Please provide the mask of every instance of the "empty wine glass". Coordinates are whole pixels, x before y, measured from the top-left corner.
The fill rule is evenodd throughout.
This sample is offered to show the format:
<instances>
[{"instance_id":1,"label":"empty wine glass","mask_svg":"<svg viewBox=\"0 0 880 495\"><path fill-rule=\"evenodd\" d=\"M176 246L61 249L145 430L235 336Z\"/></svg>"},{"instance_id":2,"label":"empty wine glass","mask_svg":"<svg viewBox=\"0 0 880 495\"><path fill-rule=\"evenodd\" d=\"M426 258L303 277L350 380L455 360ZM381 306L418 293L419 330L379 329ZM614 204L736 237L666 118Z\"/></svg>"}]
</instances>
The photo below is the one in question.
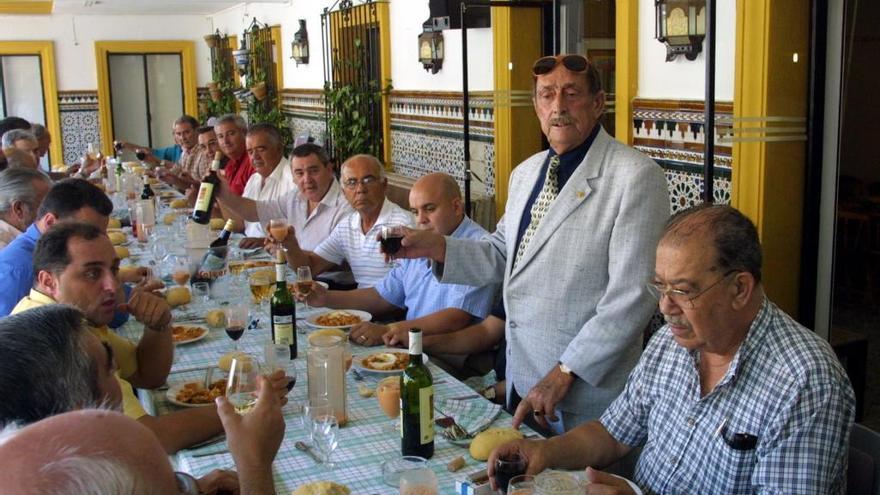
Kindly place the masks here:
<instances>
[{"instance_id":1,"label":"empty wine glass","mask_svg":"<svg viewBox=\"0 0 880 495\"><path fill-rule=\"evenodd\" d=\"M331 415L333 410L329 400L326 396L321 396L319 397L310 398L302 405L302 414L301 419L303 427L307 436L311 437L312 422L312 418L318 416Z\"/></svg>"},{"instance_id":2,"label":"empty wine glass","mask_svg":"<svg viewBox=\"0 0 880 495\"><path fill-rule=\"evenodd\" d=\"M258 395L258 389L257 378L260 373L260 368L258 360L253 356L246 354L233 358L227 383L226 396L229 401L233 406L238 414L243 415L248 413L255 405Z\"/></svg>"},{"instance_id":3,"label":"empty wine glass","mask_svg":"<svg viewBox=\"0 0 880 495\"><path fill-rule=\"evenodd\" d=\"M331 460L332 453L338 445L338 431L339 427L337 418L331 414L316 416L311 417L311 440L316 450L321 454L322 460L322 465L328 469L332 469L336 466Z\"/></svg>"},{"instance_id":4,"label":"empty wine glass","mask_svg":"<svg viewBox=\"0 0 880 495\"><path fill-rule=\"evenodd\" d=\"M269 375L279 370L283 370L288 381L287 386L288 391L292 390L295 385L297 376L296 374L295 363L291 358L290 346L285 344L276 344L272 342L268 342L264 347L265 359L264 372Z\"/></svg>"}]
</instances>

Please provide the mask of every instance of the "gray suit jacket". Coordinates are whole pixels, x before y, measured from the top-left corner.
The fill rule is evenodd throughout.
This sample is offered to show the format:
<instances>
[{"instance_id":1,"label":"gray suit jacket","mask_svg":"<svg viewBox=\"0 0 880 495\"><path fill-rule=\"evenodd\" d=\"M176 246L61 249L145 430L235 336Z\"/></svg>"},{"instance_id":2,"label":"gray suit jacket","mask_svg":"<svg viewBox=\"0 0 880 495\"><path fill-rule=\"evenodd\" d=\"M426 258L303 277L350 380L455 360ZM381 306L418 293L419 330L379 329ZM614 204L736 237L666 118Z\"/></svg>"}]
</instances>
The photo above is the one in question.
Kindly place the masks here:
<instances>
[{"instance_id":1,"label":"gray suit jacket","mask_svg":"<svg viewBox=\"0 0 880 495\"><path fill-rule=\"evenodd\" d=\"M613 139L601 129L584 159L562 189L536 231L519 264L512 270L517 232L525 204L539 176L547 151L534 155L518 166L511 175L505 215L499 221L495 232L476 242L447 238L446 260L434 269L443 282L481 285L503 281L508 353L507 378L522 397L561 360L580 376L558 408L582 420L598 417L622 389L641 352L642 332L657 305L644 286L654 275L655 248L670 211L667 184L662 169L652 160Z\"/></svg>"}]
</instances>

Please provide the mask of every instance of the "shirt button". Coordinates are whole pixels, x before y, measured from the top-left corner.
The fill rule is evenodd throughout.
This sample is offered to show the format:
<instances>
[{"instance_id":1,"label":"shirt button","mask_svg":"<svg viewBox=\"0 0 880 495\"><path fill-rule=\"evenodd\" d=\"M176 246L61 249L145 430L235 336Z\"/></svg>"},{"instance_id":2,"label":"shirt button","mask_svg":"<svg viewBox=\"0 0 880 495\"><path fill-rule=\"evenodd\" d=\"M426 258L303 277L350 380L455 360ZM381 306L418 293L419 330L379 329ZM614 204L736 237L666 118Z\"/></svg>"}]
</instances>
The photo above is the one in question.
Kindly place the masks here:
<instances>
[{"instance_id":1,"label":"shirt button","mask_svg":"<svg viewBox=\"0 0 880 495\"><path fill-rule=\"evenodd\" d=\"M517 328L517 326L516 322L512 321L509 324L510 328Z\"/></svg>"},{"instance_id":2,"label":"shirt button","mask_svg":"<svg viewBox=\"0 0 880 495\"><path fill-rule=\"evenodd\" d=\"M677 458L673 456L670 456L668 460L669 463L673 465L677 463Z\"/></svg>"},{"instance_id":3,"label":"shirt button","mask_svg":"<svg viewBox=\"0 0 880 495\"><path fill-rule=\"evenodd\" d=\"M695 425L695 421L694 418L690 417L686 419L686 421L689 426L693 426Z\"/></svg>"}]
</instances>

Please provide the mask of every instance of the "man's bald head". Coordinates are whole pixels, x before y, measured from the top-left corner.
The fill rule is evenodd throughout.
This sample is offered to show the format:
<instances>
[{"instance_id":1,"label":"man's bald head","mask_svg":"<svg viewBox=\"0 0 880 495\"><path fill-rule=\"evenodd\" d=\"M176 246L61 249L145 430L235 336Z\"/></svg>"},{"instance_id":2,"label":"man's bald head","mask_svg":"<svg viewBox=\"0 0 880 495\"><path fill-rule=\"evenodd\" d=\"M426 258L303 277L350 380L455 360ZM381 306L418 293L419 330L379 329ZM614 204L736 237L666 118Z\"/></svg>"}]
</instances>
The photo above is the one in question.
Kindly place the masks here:
<instances>
[{"instance_id":1,"label":"man's bald head","mask_svg":"<svg viewBox=\"0 0 880 495\"><path fill-rule=\"evenodd\" d=\"M87 494L120 493L132 494L173 493L177 491L172 469L165 453L154 434L137 422L119 413L100 410L79 410L51 417L4 436L0 444L0 465L4 466L4 494L16 495L51 493L56 494Z\"/></svg>"},{"instance_id":2,"label":"man's bald head","mask_svg":"<svg viewBox=\"0 0 880 495\"><path fill-rule=\"evenodd\" d=\"M444 173L434 173L423 176L415 183L410 192L409 201L411 210L415 216L419 229L432 230L442 235L450 235L457 229L465 215L460 189L454 178Z\"/></svg>"}]
</instances>

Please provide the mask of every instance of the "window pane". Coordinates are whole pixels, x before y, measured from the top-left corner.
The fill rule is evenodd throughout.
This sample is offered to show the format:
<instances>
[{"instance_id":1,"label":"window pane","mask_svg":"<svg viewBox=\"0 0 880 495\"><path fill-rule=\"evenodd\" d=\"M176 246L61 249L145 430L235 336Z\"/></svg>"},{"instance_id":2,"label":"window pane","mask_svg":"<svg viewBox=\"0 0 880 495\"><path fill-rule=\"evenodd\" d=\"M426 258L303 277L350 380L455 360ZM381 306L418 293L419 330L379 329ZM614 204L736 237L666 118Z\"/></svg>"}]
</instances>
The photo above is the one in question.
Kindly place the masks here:
<instances>
[{"instance_id":1,"label":"window pane","mask_svg":"<svg viewBox=\"0 0 880 495\"><path fill-rule=\"evenodd\" d=\"M147 130L147 123L146 88L142 55L115 55L108 55L110 79L112 118L114 138L143 145L149 145L149 138Z\"/></svg>"},{"instance_id":2,"label":"window pane","mask_svg":"<svg viewBox=\"0 0 880 495\"><path fill-rule=\"evenodd\" d=\"M174 120L181 116L184 112L181 60L178 54L161 54L157 55L147 55L148 81L152 136L154 149L173 145L172 126Z\"/></svg>"},{"instance_id":3,"label":"window pane","mask_svg":"<svg viewBox=\"0 0 880 495\"><path fill-rule=\"evenodd\" d=\"M45 124L45 118L41 79L40 59L38 55L2 56L3 89L5 98L5 114L11 116L17 116L34 123Z\"/></svg>"}]
</instances>

